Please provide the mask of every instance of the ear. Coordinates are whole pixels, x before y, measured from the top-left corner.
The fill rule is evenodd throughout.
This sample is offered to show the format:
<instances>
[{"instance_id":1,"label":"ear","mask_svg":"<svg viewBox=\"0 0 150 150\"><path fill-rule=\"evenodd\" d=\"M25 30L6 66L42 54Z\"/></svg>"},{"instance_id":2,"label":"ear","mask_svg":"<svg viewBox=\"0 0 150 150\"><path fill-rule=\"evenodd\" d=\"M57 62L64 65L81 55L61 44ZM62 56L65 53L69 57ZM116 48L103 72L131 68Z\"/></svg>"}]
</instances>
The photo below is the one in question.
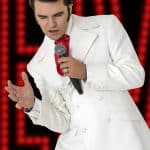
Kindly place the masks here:
<instances>
[{"instance_id":1,"label":"ear","mask_svg":"<svg viewBox=\"0 0 150 150\"><path fill-rule=\"evenodd\" d=\"M70 15L71 13L72 15L72 10L73 4L69 4Z\"/></svg>"}]
</instances>

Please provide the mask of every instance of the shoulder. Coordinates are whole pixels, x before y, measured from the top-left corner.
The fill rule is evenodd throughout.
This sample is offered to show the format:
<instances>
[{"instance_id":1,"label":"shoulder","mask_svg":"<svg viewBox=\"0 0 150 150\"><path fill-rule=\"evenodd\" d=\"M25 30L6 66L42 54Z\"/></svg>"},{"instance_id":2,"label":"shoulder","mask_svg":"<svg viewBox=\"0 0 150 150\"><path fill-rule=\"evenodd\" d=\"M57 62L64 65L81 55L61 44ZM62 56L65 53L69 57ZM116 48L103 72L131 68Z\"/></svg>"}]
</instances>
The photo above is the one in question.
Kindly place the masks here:
<instances>
[{"instance_id":1,"label":"shoulder","mask_svg":"<svg viewBox=\"0 0 150 150\"><path fill-rule=\"evenodd\" d=\"M83 26L87 25L86 26L90 25L88 26L95 24L103 26L104 24L104 26L110 24L112 24L116 22L120 22L116 16L114 15L103 15L89 16L85 16L87 17L81 16L73 15L73 19L76 24L80 26L85 25Z\"/></svg>"},{"instance_id":2,"label":"shoulder","mask_svg":"<svg viewBox=\"0 0 150 150\"><path fill-rule=\"evenodd\" d=\"M40 61L45 55L47 51L46 52L47 48L47 44L48 46L50 42L48 37L46 36L45 36L42 43L41 44L32 58L28 63L27 65L27 69L29 69L29 67L32 71L32 67L34 69L35 67L36 69L36 67L39 63Z\"/></svg>"}]
</instances>

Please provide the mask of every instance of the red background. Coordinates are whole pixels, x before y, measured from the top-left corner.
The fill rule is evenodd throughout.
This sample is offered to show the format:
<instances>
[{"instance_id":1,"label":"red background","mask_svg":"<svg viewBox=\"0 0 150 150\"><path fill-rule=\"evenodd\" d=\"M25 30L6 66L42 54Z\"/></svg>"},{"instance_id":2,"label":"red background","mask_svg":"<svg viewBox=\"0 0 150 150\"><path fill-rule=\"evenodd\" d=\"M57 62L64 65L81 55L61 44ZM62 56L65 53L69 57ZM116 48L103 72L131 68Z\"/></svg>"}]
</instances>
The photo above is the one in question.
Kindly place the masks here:
<instances>
[{"instance_id":1,"label":"red background","mask_svg":"<svg viewBox=\"0 0 150 150\"><path fill-rule=\"evenodd\" d=\"M0 0L0 72L0 139L0 150L49 150L54 150L55 143L57 138L57 134L43 127L33 125L28 117L24 115L23 111L16 110L13 103L7 98L7 94L4 90L4 86L6 85L7 79L11 79L15 84L21 84L20 75L21 71L25 70L26 64L31 58L35 52L39 44L41 43L43 36L38 26L36 25L31 8L28 5L27 0L15 0L11 1L5 0ZM134 100L150 128L150 49L150 0L74 0L74 7L73 12L76 14L86 16L90 15L109 14L113 14L117 16L120 20L124 26L128 33L132 41L141 62L146 72L146 78L144 86L141 88L130 91L132 96Z\"/></svg>"}]
</instances>

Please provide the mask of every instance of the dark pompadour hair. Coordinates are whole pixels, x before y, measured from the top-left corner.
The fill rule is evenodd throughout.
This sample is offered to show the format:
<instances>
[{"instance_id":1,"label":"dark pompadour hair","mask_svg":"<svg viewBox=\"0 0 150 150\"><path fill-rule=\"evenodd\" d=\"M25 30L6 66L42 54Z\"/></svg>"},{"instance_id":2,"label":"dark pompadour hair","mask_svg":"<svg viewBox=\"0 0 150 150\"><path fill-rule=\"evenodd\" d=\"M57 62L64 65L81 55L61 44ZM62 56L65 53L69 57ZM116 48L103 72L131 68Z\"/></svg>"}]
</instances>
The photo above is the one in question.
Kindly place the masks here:
<instances>
[{"instance_id":1,"label":"dark pompadour hair","mask_svg":"<svg viewBox=\"0 0 150 150\"><path fill-rule=\"evenodd\" d=\"M73 0L63 0L65 5L68 6L69 4L73 4ZM34 9L34 1L36 0L29 0L29 4L32 9ZM49 2L55 2L60 0L40 0L38 1Z\"/></svg>"}]
</instances>

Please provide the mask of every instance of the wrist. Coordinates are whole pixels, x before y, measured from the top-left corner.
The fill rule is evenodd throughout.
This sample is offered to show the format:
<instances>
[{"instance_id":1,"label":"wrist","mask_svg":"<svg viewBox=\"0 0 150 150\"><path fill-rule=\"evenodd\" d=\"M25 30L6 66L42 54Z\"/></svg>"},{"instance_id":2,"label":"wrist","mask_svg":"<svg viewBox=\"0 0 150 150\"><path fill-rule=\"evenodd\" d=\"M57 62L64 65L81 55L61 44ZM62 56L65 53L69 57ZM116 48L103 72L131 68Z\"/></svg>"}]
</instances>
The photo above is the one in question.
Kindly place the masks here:
<instances>
[{"instance_id":1,"label":"wrist","mask_svg":"<svg viewBox=\"0 0 150 150\"><path fill-rule=\"evenodd\" d=\"M29 112L33 109L35 101L35 96L33 99L33 103L30 105L32 106L24 107L24 111L27 112Z\"/></svg>"},{"instance_id":2,"label":"wrist","mask_svg":"<svg viewBox=\"0 0 150 150\"><path fill-rule=\"evenodd\" d=\"M30 112L33 108L33 107L29 108L24 108L25 113L26 112Z\"/></svg>"}]
</instances>

